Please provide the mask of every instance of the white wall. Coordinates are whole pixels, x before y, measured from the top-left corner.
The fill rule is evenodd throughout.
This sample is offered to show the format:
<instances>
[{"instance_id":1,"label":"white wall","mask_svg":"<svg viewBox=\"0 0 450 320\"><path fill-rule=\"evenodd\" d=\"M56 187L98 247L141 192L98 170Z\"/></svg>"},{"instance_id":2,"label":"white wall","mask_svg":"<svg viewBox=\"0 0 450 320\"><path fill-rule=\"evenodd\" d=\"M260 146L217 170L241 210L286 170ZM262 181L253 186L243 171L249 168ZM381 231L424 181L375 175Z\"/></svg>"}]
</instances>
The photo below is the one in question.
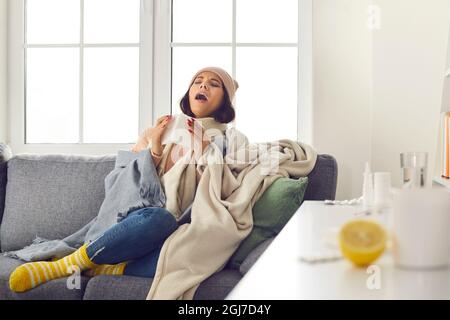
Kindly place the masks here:
<instances>
[{"instance_id":1,"label":"white wall","mask_svg":"<svg viewBox=\"0 0 450 320\"><path fill-rule=\"evenodd\" d=\"M365 161L370 159L373 171L389 171L392 175L392 186L400 187L400 152L410 150L423 150L428 152L430 157L429 184L434 171L438 118L441 105L442 85L450 20L450 0L424 0L315 0L313 20L314 93L313 138L314 145L319 152L335 155L339 165L337 199L347 199L360 196ZM380 8L380 29L371 31L365 26L369 17L367 9L370 3Z\"/></svg>"},{"instance_id":2,"label":"white wall","mask_svg":"<svg viewBox=\"0 0 450 320\"><path fill-rule=\"evenodd\" d=\"M374 106L373 129L373 160L375 168L379 171L391 171L394 186L399 187L401 176L399 155L400 151L427 151L430 157L429 184L434 171L437 133L442 92L442 79L445 67L448 34L450 22L450 0L433 0L429 1L417 0L374 0L374 4L379 5L381 12L381 29L373 33L373 100Z\"/></svg>"},{"instance_id":3,"label":"white wall","mask_svg":"<svg viewBox=\"0 0 450 320\"><path fill-rule=\"evenodd\" d=\"M0 0L0 142L6 142L7 138L7 72L7 0Z\"/></svg>"},{"instance_id":4,"label":"white wall","mask_svg":"<svg viewBox=\"0 0 450 320\"><path fill-rule=\"evenodd\" d=\"M313 110L313 143L318 152L331 154L337 159L339 172L336 198L341 199L351 197L357 197L361 195L362 177L365 161L370 160L370 96L371 50L370 32L366 26L367 15L366 10L370 2L369 0L314 0L313 15L313 75L314 81Z\"/></svg>"}]
</instances>

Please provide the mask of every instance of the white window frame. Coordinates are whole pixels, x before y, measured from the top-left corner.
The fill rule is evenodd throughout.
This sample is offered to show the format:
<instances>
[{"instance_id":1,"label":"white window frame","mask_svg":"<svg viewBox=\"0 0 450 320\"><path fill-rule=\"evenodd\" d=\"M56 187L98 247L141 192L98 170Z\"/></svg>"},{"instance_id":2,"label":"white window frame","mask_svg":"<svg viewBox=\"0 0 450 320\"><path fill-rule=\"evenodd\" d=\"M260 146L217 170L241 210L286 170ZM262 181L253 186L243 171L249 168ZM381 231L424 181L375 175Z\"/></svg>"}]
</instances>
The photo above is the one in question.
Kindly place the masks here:
<instances>
[{"instance_id":1,"label":"white window frame","mask_svg":"<svg viewBox=\"0 0 450 320\"><path fill-rule=\"evenodd\" d=\"M171 0L141 0L140 70L139 125L139 132L154 124L156 119L162 115L171 113L172 44L171 39ZM25 144L24 83L24 0L9 0L8 7L8 84L8 113L9 117L8 140L15 154L20 153L47 153L88 154L97 155L115 153L120 149L130 149L133 144L90 143L42 144ZM299 0L298 47L298 105L297 134L298 140L313 145L313 107L312 14L312 0ZM235 74L235 59L233 59L233 77ZM233 19L236 19L236 12L233 12ZM237 38L233 29L233 39ZM235 39L232 45L236 48ZM184 44L175 44L179 46Z\"/></svg>"},{"instance_id":2,"label":"white window frame","mask_svg":"<svg viewBox=\"0 0 450 320\"><path fill-rule=\"evenodd\" d=\"M60 47L56 45L35 45L29 44L25 46L24 36L25 24L25 0L9 0L8 7L8 67L8 79L9 87L8 91L9 137L9 142L14 153L55 153L78 154L114 154L120 149L129 150L134 142L126 143L25 143L25 63L24 59L25 47L31 48L36 47ZM141 0L140 25L140 44L131 44L139 47L139 122L136 137L147 127L153 125L152 104L153 62L152 55L153 47L153 0ZM67 47L80 47L80 81L82 81L82 71L83 47L130 47L130 44L103 44L85 45L81 36L80 44L68 45L61 45ZM79 108L80 116L79 129L81 140L83 132L82 108ZM83 89L80 84L80 105ZM84 0L80 0L81 11L84 5ZM82 22L79 28L83 28ZM80 30L82 36L84 31ZM79 18L83 20L83 15Z\"/></svg>"},{"instance_id":3,"label":"white window frame","mask_svg":"<svg viewBox=\"0 0 450 320\"><path fill-rule=\"evenodd\" d=\"M298 8L299 12L299 26L298 35L299 39L298 58L298 65L299 69L298 74L298 99L297 140L314 146L313 135L313 127L314 123L313 112L313 60L313 0L299 0L299 4Z\"/></svg>"},{"instance_id":4,"label":"white window frame","mask_svg":"<svg viewBox=\"0 0 450 320\"><path fill-rule=\"evenodd\" d=\"M297 140L313 145L313 113L312 107L313 103L312 52L313 47L312 42L312 15L313 9L312 0L298 0L298 39L297 44L287 43L236 43L236 0L233 0L233 12L232 16L233 22L232 39L232 43L171 43L171 24L172 0L157 0L159 13L155 18L155 61L160 62L154 66L155 73L159 79L155 83L155 106L171 106L171 76L172 72L171 67L171 48L176 47L209 46L232 47L232 76L235 77L236 71L236 47L297 47L298 51L298 69L297 126ZM237 114L240 102L236 101ZM235 120L230 124L235 126ZM160 112L164 112L168 109L166 109Z\"/></svg>"}]
</instances>

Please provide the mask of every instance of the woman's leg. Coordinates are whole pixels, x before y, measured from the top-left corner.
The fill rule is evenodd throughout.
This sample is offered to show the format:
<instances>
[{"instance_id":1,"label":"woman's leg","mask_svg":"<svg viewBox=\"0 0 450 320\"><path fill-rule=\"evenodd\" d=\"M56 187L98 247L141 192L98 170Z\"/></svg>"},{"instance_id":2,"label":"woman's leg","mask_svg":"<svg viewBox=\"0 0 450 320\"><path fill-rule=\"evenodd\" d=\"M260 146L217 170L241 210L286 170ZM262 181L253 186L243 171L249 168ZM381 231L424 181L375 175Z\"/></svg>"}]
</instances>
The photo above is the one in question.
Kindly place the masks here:
<instances>
[{"instance_id":1,"label":"woman's leg","mask_svg":"<svg viewBox=\"0 0 450 320\"><path fill-rule=\"evenodd\" d=\"M75 268L81 271L84 271L95 267L101 264L114 264L121 262L138 258L148 253L153 250L171 234L177 227L177 222L170 212L162 208L152 207L138 210L129 214L126 218L109 229L100 237L88 245L85 244L73 253L63 258L53 262L41 261L23 264L14 270L10 277L9 282L11 290L18 292L26 291L50 280L67 276L73 273Z\"/></svg>"},{"instance_id":2,"label":"woman's leg","mask_svg":"<svg viewBox=\"0 0 450 320\"><path fill-rule=\"evenodd\" d=\"M125 267L128 269L132 270L131 273L125 270L125 274L130 275L134 275L133 273L138 269L139 275L144 271L147 275L149 268L155 273L156 267L157 259L159 255L159 251L157 253L156 262L154 258L152 260L152 255L155 255L155 249L147 253L141 250L140 250L138 255L142 255L143 256L132 261L123 262L115 264L110 264L115 262L103 263L95 267L84 272L84 275L90 276L94 276L103 274L110 275L120 275L124 274ZM95 255L94 249L102 250L101 249L100 245L102 241L96 241L101 239L103 236L95 240L95 245L90 246L89 253L91 257ZM126 218L119 223L122 223L133 216L145 216L145 212L141 209L128 214ZM165 236L158 247L158 251L161 249L162 245L167 237ZM176 220L170 216L166 218L170 221ZM98 263L97 258L94 258L95 262ZM114 260L107 258L109 262ZM146 262L150 260L150 265ZM131 257L128 257L130 261ZM177 226L174 227L176 230ZM144 252L144 255L141 254Z\"/></svg>"},{"instance_id":3,"label":"woman's leg","mask_svg":"<svg viewBox=\"0 0 450 320\"><path fill-rule=\"evenodd\" d=\"M158 247L149 253L144 256L132 261L128 262L124 270L123 274L133 276L153 278L156 272L157 263L159 258L160 253L164 242L162 242Z\"/></svg>"},{"instance_id":4,"label":"woman's leg","mask_svg":"<svg viewBox=\"0 0 450 320\"><path fill-rule=\"evenodd\" d=\"M86 252L91 261L96 264L115 264L122 262L139 258L147 254L155 249L171 234L176 230L177 226L176 220L170 212L163 208L155 207L150 207L137 210L131 213L124 219L109 229L101 236L94 241L87 245Z\"/></svg>"},{"instance_id":5,"label":"woman's leg","mask_svg":"<svg viewBox=\"0 0 450 320\"><path fill-rule=\"evenodd\" d=\"M157 264L159 257L161 249L164 243L164 240L157 248L143 256L137 259L130 261L122 263L112 265L106 264L100 265L86 271L84 275L90 276L105 275L126 275L140 277L153 278L156 272Z\"/></svg>"}]
</instances>

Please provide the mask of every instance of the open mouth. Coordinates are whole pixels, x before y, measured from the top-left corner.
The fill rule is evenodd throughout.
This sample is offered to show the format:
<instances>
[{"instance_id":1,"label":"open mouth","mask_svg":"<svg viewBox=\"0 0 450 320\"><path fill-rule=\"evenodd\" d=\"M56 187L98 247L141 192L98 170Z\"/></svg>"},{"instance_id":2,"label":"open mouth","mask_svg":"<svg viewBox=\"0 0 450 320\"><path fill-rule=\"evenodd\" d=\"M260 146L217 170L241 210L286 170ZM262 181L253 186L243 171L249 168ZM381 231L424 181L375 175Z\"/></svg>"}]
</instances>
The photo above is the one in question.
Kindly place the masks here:
<instances>
[{"instance_id":1,"label":"open mouth","mask_svg":"<svg viewBox=\"0 0 450 320\"><path fill-rule=\"evenodd\" d=\"M195 97L195 100L207 101L208 99L206 95L202 93L198 93Z\"/></svg>"}]
</instances>

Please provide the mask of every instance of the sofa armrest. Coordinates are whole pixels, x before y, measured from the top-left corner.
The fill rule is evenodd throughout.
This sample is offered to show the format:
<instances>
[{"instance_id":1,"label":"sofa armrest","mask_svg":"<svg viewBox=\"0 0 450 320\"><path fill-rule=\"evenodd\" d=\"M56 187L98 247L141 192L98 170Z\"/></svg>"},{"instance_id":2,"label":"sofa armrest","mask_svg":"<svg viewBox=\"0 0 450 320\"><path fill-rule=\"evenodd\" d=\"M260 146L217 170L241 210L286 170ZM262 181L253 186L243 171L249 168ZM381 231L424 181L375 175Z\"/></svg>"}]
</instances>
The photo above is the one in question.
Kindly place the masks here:
<instances>
[{"instance_id":1,"label":"sofa armrest","mask_svg":"<svg viewBox=\"0 0 450 320\"><path fill-rule=\"evenodd\" d=\"M245 275L259 258L261 255L269 246L275 238L276 237L272 237L268 239L267 239L260 244L254 249L253 249L241 264L239 268L239 272L243 275Z\"/></svg>"},{"instance_id":2,"label":"sofa armrest","mask_svg":"<svg viewBox=\"0 0 450 320\"><path fill-rule=\"evenodd\" d=\"M325 199L333 200L335 199L337 183L338 172L338 168L336 159L332 156L327 154L318 154L317 159L315 166L308 176L308 186L305 193L304 200L327 200Z\"/></svg>"},{"instance_id":3,"label":"sofa armrest","mask_svg":"<svg viewBox=\"0 0 450 320\"><path fill-rule=\"evenodd\" d=\"M4 143L0 143L0 226L1 224L4 210L5 200L6 189L7 177L7 161L12 157L12 153L10 147Z\"/></svg>"}]
</instances>

